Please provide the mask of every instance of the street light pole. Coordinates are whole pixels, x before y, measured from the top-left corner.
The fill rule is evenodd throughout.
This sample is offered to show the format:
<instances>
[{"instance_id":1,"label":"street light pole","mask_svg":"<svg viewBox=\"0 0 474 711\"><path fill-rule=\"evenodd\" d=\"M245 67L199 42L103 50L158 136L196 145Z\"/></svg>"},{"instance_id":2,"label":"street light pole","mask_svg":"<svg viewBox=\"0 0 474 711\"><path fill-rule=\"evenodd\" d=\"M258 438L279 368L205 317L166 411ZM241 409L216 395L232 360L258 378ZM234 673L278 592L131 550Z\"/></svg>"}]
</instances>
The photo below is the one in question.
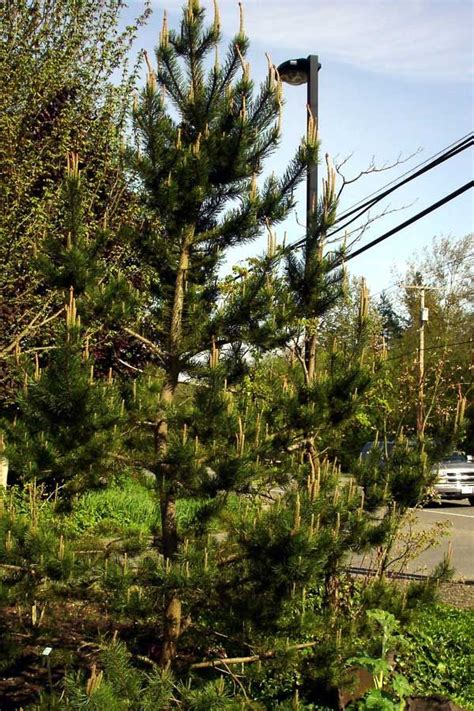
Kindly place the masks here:
<instances>
[{"instance_id":1,"label":"street light pole","mask_svg":"<svg viewBox=\"0 0 474 711\"><path fill-rule=\"evenodd\" d=\"M310 55L306 58L288 60L279 65L277 70L282 81L294 85L307 84L307 126L309 129L310 121L314 120L317 126L318 115L318 73L321 66L317 55ZM317 204L318 182L318 169L316 163L308 168L307 181L307 234L309 234L309 226L311 214L315 211Z\"/></svg>"},{"instance_id":2,"label":"street light pole","mask_svg":"<svg viewBox=\"0 0 474 711\"><path fill-rule=\"evenodd\" d=\"M307 97L308 123L312 117L315 121L317 127L318 115L318 72L320 67L317 55L309 55L307 59L308 65ZM307 183L307 229L308 231L311 216L314 212L317 206L318 190L318 166L316 162L308 168Z\"/></svg>"},{"instance_id":3,"label":"street light pole","mask_svg":"<svg viewBox=\"0 0 474 711\"><path fill-rule=\"evenodd\" d=\"M278 72L282 81L294 85L307 84L307 130L309 135L310 126L317 126L318 114L318 73L321 66L317 55L310 55L306 58L288 60L278 66ZM307 172L306 231L305 274L306 282L310 277L313 252L317 242L311 239L311 222L317 208L318 200L318 167L316 162L308 167ZM307 327L305 335L304 357L306 368L306 376L310 382L313 378L315 370L316 332L311 332Z\"/></svg>"}]
</instances>

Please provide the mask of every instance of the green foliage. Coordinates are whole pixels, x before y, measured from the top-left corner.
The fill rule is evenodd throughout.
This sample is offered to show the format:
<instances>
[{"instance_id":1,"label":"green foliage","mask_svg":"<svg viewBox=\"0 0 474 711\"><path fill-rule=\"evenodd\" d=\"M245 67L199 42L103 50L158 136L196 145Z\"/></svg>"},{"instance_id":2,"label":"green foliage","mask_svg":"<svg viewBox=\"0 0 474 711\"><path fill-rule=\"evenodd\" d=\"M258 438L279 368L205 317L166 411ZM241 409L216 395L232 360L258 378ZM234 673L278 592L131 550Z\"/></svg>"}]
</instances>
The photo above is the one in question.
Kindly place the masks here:
<instances>
[{"instance_id":1,"label":"green foliage","mask_svg":"<svg viewBox=\"0 0 474 711\"><path fill-rule=\"evenodd\" d=\"M46 496L43 488L37 487L34 483L29 485L21 492L13 488L2 502L3 513L0 519L0 562L7 567L2 572L4 599L5 604L33 605L37 599L43 602L49 598L54 598L55 590L78 587L93 574L94 562L75 554L74 541L64 536L61 524L61 518L55 515L53 502Z\"/></svg>"},{"instance_id":2,"label":"green foliage","mask_svg":"<svg viewBox=\"0 0 474 711\"><path fill-rule=\"evenodd\" d=\"M119 27L122 4L109 0L99 4L93 0L74 2L67 0L38 1L32 0L7 0L0 8L1 43L0 60L0 150L2 169L0 177L0 259L3 265L0 281L1 318L3 327L0 339L2 397L9 399L12 388L11 364L15 340L19 336L19 346L45 345L51 328L43 326L64 302L64 294L50 293L60 282L66 286L85 284L92 275L90 269L99 236L102 244L107 233L108 263L117 263L124 254L123 240L117 234L122 221L133 214L133 197L125 182L122 144L129 99L136 77L136 67L129 70L127 56L138 27L147 20L149 8L122 32ZM68 233L80 216L82 220L82 240L84 244L91 235L88 264L84 262L85 252L73 245L51 282L46 268L39 270L35 257L67 243ZM64 168L71 155L75 156L81 174L82 206L71 215L64 215ZM122 77L113 84L111 80L113 72Z\"/></svg>"},{"instance_id":3,"label":"green foliage","mask_svg":"<svg viewBox=\"0 0 474 711\"><path fill-rule=\"evenodd\" d=\"M335 171L330 168L322 200L311 217L307 248L302 261L290 258L284 276L275 267L277 250L272 229L290 210L294 188L316 157L317 141L312 127L285 176L258 183L264 159L277 144L280 85L272 66L259 94L255 92L245 60L247 41L241 28L224 61L208 69L204 59L220 42L219 21L206 28L204 8L191 0L183 11L180 31L170 31L164 22L155 64L148 60L147 83L134 108L135 147L128 155L143 203L141 226L135 237L138 261L144 266L149 292L140 325L157 354L162 371L150 386L160 397L154 413L145 393L146 376L138 378L131 398L136 427L132 437L140 441L160 491L162 560L148 559L144 573L148 590L154 588L164 607L179 598L183 616L199 621L184 632L180 644L195 646L198 627L218 626L220 633L231 635L236 653L255 644L272 648L284 634L294 643L314 636L323 602L331 609L335 602L334 590L349 552L384 544L394 532L395 521L389 512L379 523L352 482L344 488L337 468L321 452L335 452L344 432L360 413L361 400L370 383L370 369L363 360L368 341L368 295L364 283L361 288L351 353L335 348L316 360L318 323L342 294L343 272L337 269L344 251L325 257L325 237L336 215ZM219 286L216 272L227 248L255 239L265 225L270 232L268 253ZM407 479L413 484L405 498L416 499L420 470L404 462L394 482L400 499ZM292 344L295 359L275 369L273 380L263 353ZM179 502L194 499L200 503L186 524L179 518ZM231 494L241 497L241 506L229 511L228 498ZM180 399L178 382L188 380L187 397ZM242 497L255 496L257 504L252 512ZM164 612L164 637L169 633L170 617ZM306 607L306 596L317 589L319 594ZM273 503L271 489L281 485Z\"/></svg>"},{"instance_id":4,"label":"green foliage","mask_svg":"<svg viewBox=\"0 0 474 711\"><path fill-rule=\"evenodd\" d=\"M311 509L303 496L298 508L293 493L269 510L232 500L222 520L236 527L226 547L236 555L235 541L247 555L230 570L221 566L224 549L220 540L207 539L207 549L184 544L178 562L168 565L147 546L145 523L153 524L153 490L123 478L106 491L86 493L74 501L70 514L58 516L53 503L33 490L28 496L12 489L7 498L2 523L0 549L6 553L0 562L24 566L24 573L13 572L6 578L8 602L52 599L55 595L103 600L116 619L153 620L157 603L168 589L179 589L186 610L196 622L183 636L183 648L192 648L199 657L244 654L249 642L257 651L278 650L275 658L263 662L259 669L249 665L239 678L248 696L256 700L253 708L290 708L297 688L303 708L311 708L314 698L324 698L324 688L340 679L342 664L369 638L371 653L377 652L378 636L364 623L354 627L354 620L364 621L363 609L377 601L407 620L417 600L416 589L405 593L384 580L357 587L334 568L334 536L328 538L328 525L310 534L305 522L309 513L322 506L321 500ZM200 708L205 699L233 708L231 701L239 690L224 694L211 683L203 689L198 681L188 690L178 682L180 699L185 708ZM114 667L104 675L102 692L97 692L97 703L120 696L120 704L134 698L134 691L125 691L112 680ZM323 582L326 573L336 570L338 583L338 613L333 617ZM85 683L80 676L69 675L67 685L71 705L85 699ZM148 680L139 675L144 700L158 693ZM315 649L291 650L291 643L317 639ZM184 530L194 519L187 509L181 512ZM341 539L341 550L351 543L348 530ZM111 535L125 537L110 547ZM91 561L86 549L97 549ZM293 530L299 515L300 531ZM262 542L260 551L255 540Z\"/></svg>"},{"instance_id":5,"label":"green foliage","mask_svg":"<svg viewBox=\"0 0 474 711\"><path fill-rule=\"evenodd\" d=\"M370 709L380 709L384 711L395 711L404 707L404 698L410 693L411 688L406 678L402 675L393 671L393 663L388 662L388 652L394 653L400 644L400 624L393 615L385 610L367 610L367 619L369 626L375 634L375 639L379 644L379 652L377 656L367 655L360 655L348 661L368 670L372 676L375 688L368 692L362 701L357 703L356 707L361 710ZM379 636L381 632L380 642Z\"/></svg>"},{"instance_id":6,"label":"green foliage","mask_svg":"<svg viewBox=\"0 0 474 711\"><path fill-rule=\"evenodd\" d=\"M38 366L32 378L26 374L25 387L17 398L18 415L12 424L6 422L7 436L7 451L13 475L19 480L24 481L35 479L45 483L50 491L58 487L61 495L69 496L88 487L105 484L112 471L114 453L118 447L118 427L121 421L121 408L114 385L92 380L93 366L84 350L79 328L71 323L58 336L58 344L50 353L46 368L41 371Z\"/></svg>"},{"instance_id":7,"label":"green foliage","mask_svg":"<svg viewBox=\"0 0 474 711\"><path fill-rule=\"evenodd\" d=\"M425 324L424 390L427 420L425 424L425 436L457 446L456 441L462 440L469 450L470 441L463 431L459 415L469 401L472 383L468 375L471 355L470 339L469 335L473 329L473 313L471 305L472 261L473 234L462 237L435 237L431 245L412 259L406 274L400 276L400 282L410 285L426 285L425 304L429 311L429 319ZM418 380L416 352L419 345L419 320L420 290L406 289L399 294L399 304L397 310L408 316L402 336L392 339L387 365L387 373L396 386L389 395L390 406L384 427L394 434L402 425L406 434L415 432L415 406L418 395Z\"/></svg>"},{"instance_id":8,"label":"green foliage","mask_svg":"<svg viewBox=\"0 0 474 711\"><path fill-rule=\"evenodd\" d=\"M403 699L408 695L438 695L452 699L467 710L472 709L474 694L472 675L474 659L472 653L472 635L474 619L472 610L460 610L444 606L421 606L410 623L401 627L392 614L382 610L367 611L369 623L375 624L382 633L381 639L375 630L371 642L372 654L355 657L349 661L362 666L373 674L375 688L366 695L363 700L353 706L358 709L404 709ZM392 661L387 660L390 651Z\"/></svg>"},{"instance_id":9,"label":"green foliage","mask_svg":"<svg viewBox=\"0 0 474 711\"><path fill-rule=\"evenodd\" d=\"M156 507L155 498L149 488L143 486L136 480L123 475L110 486L103 490L87 491L73 502L72 509L64 518L63 525L69 534L79 536L84 533L91 535L105 535L125 533L129 535L138 533L149 534L156 524Z\"/></svg>"},{"instance_id":10,"label":"green foliage","mask_svg":"<svg viewBox=\"0 0 474 711\"><path fill-rule=\"evenodd\" d=\"M330 702L328 691L344 681L344 668L355 656L375 674L379 685L365 700L365 708L392 708L408 693L405 683L388 662L388 650L402 637L399 628L431 595L445 568L436 571L426 584L395 588L383 577L406 510L420 501L430 477L426 454L401 442L386 463L375 454L357 468L358 435L382 423L384 431L396 407L375 343L381 320L370 310L365 282L337 309L344 291L343 249L327 252L326 237L337 216L336 174L329 164L322 199L309 216L308 239L301 259L289 255L283 273L277 267L287 253L276 246L273 229L292 209L294 190L316 158L318 143L313 125L283 176L262 179L264 159L278 146L282 86L272 65L260 89L255 87L245 58L248 42L241 26L222 63L216 58L221 38L218 13L208 27L198 0L188 0L177 32L163 25L155 63L147 57L147 83L136 99L132 116L135 145L126 151L127 173L120 145L129 79L115 91L107 85L111 70L121 65L131 28L119 38L115 25L120 4L54 1L38 17L36 5L21 2L16 16L20 34L32 30L32 59L41 55L47 68L25 88L13 86L22 101L37 89L49 108L39 124L21 100L16 120L39 130L13 150L7 166L12 183L25 189L10 213L15 249L7 271L11 277L23 269L23 247L36 243L31 305L33 322L17 343L7 347L9 374L26 381L11 400L5 423L11 472L24 488L10 492L0 517L3 604L87 600L130 639L130 652L120 641L107 646L87 679L81 671L67 673L62 697L43 698L38 708L185 709L312 709ZM219 282L219 270L227 249L255 240L264 228L270 233L268 252ZM349 555L378 550L378 577L361 587L343 572ZM262 663L235 674L226 666L188 670L195 660L250 656ZM105 379L103 362L93 377L94 354L114 351L129 377ZM20 170L41 149L35 184ZM57 310L70 292L67 329L57 328ZM127 362L131 335L146 363ZM71 54L56 78L62 38ZM134 475L113 476L116 461L125 462ZM351 439L343 476L336 460ZM84 323L82 331L75 313L75 297ZM39 353L33 374L27 356ZM49 327L40 339L35 323ZM9 23L9 48L17 30ZM67 153L69 162L65 177L61 166ZM156 660L177 675L157 669ZM117 328L124 340L116 347Z\"/></svg>"},{"instance_id":11,"label":"green foliage","mask_svg":"<svg viewBox=\"0 0 474 711\"><path fill-rule=\"evenodd\" d=\"M407 320L396 311L392 302L386 292L382 291L377 304L377 310L380 316L383 335L387 342L389 343L395 339L399 339L407 325Z\"/></svg>"},{"instance_id":12,"label":"green foliage","mask_svg":"<svg viewBox=\"0 0 474 711\"><path fill-rule=\"evenodd\" d=\"M58 523L64 531L71 535L80 537L83 533L94 536L120 534L131 536L139 534L148 535L160 531L160 521L157 514L156 493L152 485L140 482L139 478L123 475L103 490L87 491L73 501L71 509ZM185 532L188 527L193 527L202 510L208 502L204 499L198 500L193 498L179 500L177 514L180 525Z\"/></svg>"},{"instance_id":13,"label":"green foliage","mask_svg":"<svg viewBox=\"0 0 474 711\"><path fill-rule=\"evenodd\" d=\"M428 456L426 451L429 447L412 442L401 436L396 442L390 446L390 451L386 450L387 445L383 442L376 442L366 458L360 461L355 470L357 481L364 488L368 510L373 510L383 504L395 505L402 511L406 511L410 506L415 506L423 500L429 488L433 483L434 475L430 468Z\"/></svg>"},{"instance_id":14,"label":"green foliage","mask_svg":"<svg viewBox=\"0 0 474 711\"><path fill-rule=\"evenodd\" d=\"M45 237L40 253L34 261L37 275L48 288L57 293L59 298L67 301L72 290L84 325L102 330L115 328L125 319L125 315L138 304L138 295L118 268L117 260L110 259L110 253L116 245L117 237L108 226L89 225L84 214L84 179L78 167L79 157L72 153L68 158L68 165L63 182L63 197L58 229Z\"/></svg>"},{"instance_id":15,"label":"green foliage","mask_svg":"<svg viewBox=\"0 0 474 711\"><path fill-rule=\"evenodd\" d=\"M451 698L467 711L474 709L474 658L472 648L474 625L474 611L470 609L464 610L438 605L420 610L406 630L407 644L398 662L400 667L408 678L414 690L420 694L437 694Z\"/></svg>"},{"instance_id":16,"label":"green foliage","mask_svg":"<svg viewBox=\"0 0 474 711\"><path fill-rule=\"evenodd\" d=\"M252 709L256 711L263 709L258 703L254 703L234 689L234 694L230 684L225 681L223 676L208 682L189 679L189 685L175 681L169 672L160 670L154 666L151 671L146 672L133 666L131 654L122 642L114 642L104 647L100 659L100 671L94 666L88 680L81 674L67 676L64 682L64 691L59 695L52 698L44 694L40 704L27 707L32 711L44 711L53 707L60 701L60 708L75 710L86 708L95 711L102 711L106 708L117 710L150 711L177 708L189 711L206 711L210 709L230 711L240 711L240 709Z\"/></svg>"},{"instance_id":17,"label":"green foliage","mask_svg":"<svg viewBox=\"0 0 474 711\"><path fill-rule=\"evenodd\" d=\"M218 50L221 39L218 17L209 27L205 23L205 10L196 3L184 10L180 31L173 31L164 26L156 53L157 69L150 62L147 83L134 109L134 127L137 149L129 151L131 167L141 187L144 209L141 230L136 235L137 256L147 276L149 304L143 318L146 331L163 352L179 360L179 371L196 370L195 355L208 350L213 336L220 344L233 343L249 331L249 320L256 325L258 306L264 294L265 281L262 273L249 285L246 298L238 303L234 300L223 308L217 283L217 274L226 248L254 240L268 224L275 224L283 220L293 205L293 189L303 178L307 162L315 159L316 141L305 141L282 179L271 176L259 187L256 180L263 170L264 159L276 148L279 134L278 116L281 100L281 87L272 66L261 88L256 91L245 59L248 43L242 28L231 43L222 65L218 60L207 70L206 56ZM185 273L186 295L182 297L179 322L172 320L175 300L176 274L181 267Z\"/></svg>"}]
</instances>

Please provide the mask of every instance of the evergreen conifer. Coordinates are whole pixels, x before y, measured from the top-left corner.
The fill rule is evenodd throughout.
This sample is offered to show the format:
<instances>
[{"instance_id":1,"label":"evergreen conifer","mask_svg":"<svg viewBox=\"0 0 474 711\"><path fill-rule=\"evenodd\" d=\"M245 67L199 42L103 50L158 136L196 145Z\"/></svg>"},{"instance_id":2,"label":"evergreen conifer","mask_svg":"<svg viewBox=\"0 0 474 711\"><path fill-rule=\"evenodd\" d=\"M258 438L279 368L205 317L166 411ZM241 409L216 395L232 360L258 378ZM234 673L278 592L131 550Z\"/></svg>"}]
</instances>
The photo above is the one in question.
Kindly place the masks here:
<instances>
[{"instance_id":1,"label":"evergreen conifer","mask_svg":"<svg viewBox=\"0 0 474 711\"><path fill-rule=\"evenodd\" d=\"M83 191L78 154L67 155L67 169L63 180L62 229L45 237L42 253L35 258L36 271L58 305L63 304L52 319L39 346L33 341L23 354L18 341L16 349L17 376L23 383L3 422L7 433L7 448L12 476L22 481L35 478L50 488L59 487L62 496L108 481L113 467L112 455L120 444L118 427L123 415L111 370L104 376L102 362L102 372L97 373L92 351L99 340L126 317L126 313L133 303L133 290L122 275L107 262L107 245L111 235L106 228L91 230L84 220ZM64 312L67 324L56 322ZM34 352L34 368L32 373L32 356Z\"/></svg>"},{"instance_id":2,"label":"evergreen conifer","mask_svg":"<svg viewBox=\"0 0 474 711\"><path fill-rule=\"evenodd\" d=\"M123 161L123 134L127 120L129 99L136 79L136 67L130 67L128 53L139 26L145 22L150 10L146 2L143 14L121 31L119 24L123 3L114 0L74 2L67 0L7 0L0 8L0 258L2 265L0 277L0 398L8 402L14 388L13 377L15 343L18 339L22 348L36 338L35 346L43 346L51 324L49 320L65 302L62 294L56 299L52 286L37 267L34 257L47 251L45 242L60 241L64 235L64 165L67 155L75 154L80 161L83 223L93 234L108 231L107 259L112 266L124 261L126 246L119 233L122 224L133 219L134 201L126 183ZM113 73L121 79L111 82Z\"/></svg>"},{"instance_id":3,"label":"evergreen conifer","mask_svg":"<svg viewBox=\"0 0 474 711\"><path fill-rule=\"evenodd\" d=\"M359 344L350 367L337 367L337 377L316 367L317 321L341 295L343 249L327 256L324 238L336 215L335 175L330 165L321 203L312 209L304 260L288 258L286 277L274 270L276 249L273 228L291 209L293 190L315 158L318 144L315 123L310 120L308 134L283 177L258 181L264 159L278 144L281 83L273 65L256 96L245 54L248 44L242 25L221 65L218 53L220 34L218 9L210 26L205 26L205 13L198 0L188 0L178 33L168 29L165 15L154 67L149 58L147 83L133 110L136 146L129 157L142 189L143 228L136 236L136 246L150 285L149 303L136 336L158 352L162 371L158 409L155 414L155 450L153 468L157 478L161 512L161 534L157 548L164 561L160 572L149 572L149 590L155 582L164 613L161 665L167 666L176 657L179 639L195 637L197 627L220 623L239 645L272 645L286 635L297 645L314 625L315 616L305 611L307 590L320 586L322 604L335 611L339 576L347 553L383 539L383 527L366 517L360 493L351 480L342 490L338 466L327 461L323 453L331 431L352 416L369 379L363 365L364 331L367 312L367 292L361 296ZM270 233L268 254L252 261L252 268L219 285L218 270L228 248L253 240L266 228ZM263 396L254 382L254 365L266 351L290 344L293 338L297 360L277 374L266 371L274 388ZM177 500L200 500L192 526L180 530L176 514ZM265 507L262 502L279 480L283 485L274 504ZM232 493L237 494L236 514L222 517ZM219 535L208 538L210 522L218 520ZM215 63L206 74L205 57L214 50ZM257 504L245 505L245 496L257 495ZM306 348L299 346L304 329Z\"/></svg>"},{"instance_id":4,"label":"evergreen conifer","mask_svg":"<svg viewBox=\"0 0 474 711\"><path fill-rule=\"evenodd\" d=\"M56 344L50 352L46 367L42 370L37 357L34 373L30 372L27 359L19 356L19 367L24 371L24 385L17 398L17 410L13 423L6 423L7 437L7 450L12 478L24 483L32 479L44 484L48 491L56 491L64 499L76 493L106 483L114 469L113 455L119 447L119 425L123 416L122 407L111 379L109 383L94 379L94 363L89 356L88 343L82 336L80 323L72 288L70 300L66 308L66 322L57 335Z\"/></svg>"}]
</instances>

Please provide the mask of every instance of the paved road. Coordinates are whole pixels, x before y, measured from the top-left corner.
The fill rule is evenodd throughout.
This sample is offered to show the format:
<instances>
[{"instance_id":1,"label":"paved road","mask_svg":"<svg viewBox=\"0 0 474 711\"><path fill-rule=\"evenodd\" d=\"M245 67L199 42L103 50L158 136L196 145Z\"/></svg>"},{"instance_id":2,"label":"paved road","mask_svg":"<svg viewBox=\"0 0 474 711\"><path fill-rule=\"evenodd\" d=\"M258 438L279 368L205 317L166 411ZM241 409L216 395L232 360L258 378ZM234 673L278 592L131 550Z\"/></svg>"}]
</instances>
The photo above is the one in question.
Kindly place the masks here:
<instances>
[{"instance_id":1,"label":"paved road","mask_svg":"<svg viewBox=\"0 0 474 711\"><path fill-rule=\"evenodd\" d=\"M431 567L441 560L450 542L452 547L452 564L456 571L455 578L462 578L474 580L474 507L469 505L467 501L443 501L440 506L433 504L417 512L417 519L420 526L427 527L438 521L448 521L452 524L449 535L441 540L440 545L424 553L416 562L416 566L423 565Z\"/></svg>"},{"instance_id":2,"label":"paved road","mask_svg":"<svg viewBox=\"0 0 474 711\"><path fill-rule=\"evenodd\" d=\"M454 579L467 579L474 580L474 507L470 506L467 500L463 501L444 501L440 504L433 504L422 509L414 511L415 519L413 530L417 533L430 528L438 521L449 524L448 535L439 537L439 544L424 552L408 565L408 572L426 573L442 560L450 545L452 549L452 564L456 571ZM352 562L355 566L373 567L375 562L356 556ZM397 570L397 566L392 569Z\"/></svg>"}]
</instances>

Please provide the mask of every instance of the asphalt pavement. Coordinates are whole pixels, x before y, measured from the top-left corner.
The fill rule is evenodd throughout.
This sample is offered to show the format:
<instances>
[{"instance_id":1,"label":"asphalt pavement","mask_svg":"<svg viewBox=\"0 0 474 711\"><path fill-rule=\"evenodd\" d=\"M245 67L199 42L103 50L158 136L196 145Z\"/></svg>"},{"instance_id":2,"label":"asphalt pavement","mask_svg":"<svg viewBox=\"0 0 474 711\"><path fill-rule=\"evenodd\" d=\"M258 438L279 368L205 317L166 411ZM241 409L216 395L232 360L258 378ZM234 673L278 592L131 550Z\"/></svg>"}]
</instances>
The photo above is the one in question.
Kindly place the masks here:
<instances>
[{"instance_id":1,"label":"asphalt pavement","mask_svg":"<svg viewBox=\"0 0 474 711\"><path fill-rule=\"evenodd\" d=\"M452 549L452 564L455 569L455 579L469 579L474 581L474 507L469 505L468 500L462 501L444 501L440 504L432 504L416 512L417 521L420 527L428 527L437 521L450 522L450 531L446 537L441 538L439 545L425 552L414 562L415 566L427 566L428 569L440 561L450 545Z\"/></svg>"},{"instance_id":2,"label":"asphalt pavement","mask_svg":"<svg viewBox=\"0 0 474 711\"><path fill-rule=\"evenodd\" d=\"M431 537L435 543L409 561L408 565L402 568L399 562L390 567L393 572L403 571L411 573L428 574L436 564L442 561L445 554L451 550L451 563L455 570L454 580L474 580L474 507L466 500L459 501L443 501L439 503L433 503L422 509L416 509L412 511L413 521L402 530L391 558L395 558L407 551L411 554L413 550L413 540L420 540L423 531L435 530ZM353 557L350 564L358 567L371 568L376 568L376 559L358 555ZM437 521L444 525L442 529L436 528Z\"/></svg>"}]
</instances>

